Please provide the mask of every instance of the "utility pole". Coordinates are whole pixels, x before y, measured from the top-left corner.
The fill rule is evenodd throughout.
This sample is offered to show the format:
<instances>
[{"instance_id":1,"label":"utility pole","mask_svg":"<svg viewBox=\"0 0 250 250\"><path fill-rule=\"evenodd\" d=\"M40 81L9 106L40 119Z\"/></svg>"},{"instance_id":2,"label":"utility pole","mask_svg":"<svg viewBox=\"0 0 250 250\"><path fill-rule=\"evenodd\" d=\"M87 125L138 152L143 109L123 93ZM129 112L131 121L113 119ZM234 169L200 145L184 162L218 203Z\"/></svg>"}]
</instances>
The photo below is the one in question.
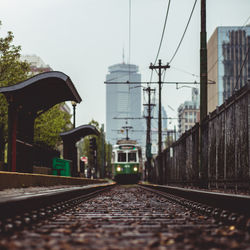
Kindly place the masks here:
<instances>
[{"instance_id":1,"label":"utility pole","mask_svg":"<svg viewBox=\"0 0 250 250\"><path fill-rule=\"evenodd\" d=\"M207 114L207 43L206 24L206 0L201 0L201 23L200 42L200 90L201 88L200 95L200 118L201 122L206 118Z\"/></svg>"},{"instance_id":2,"label":"utility pole","mask_svg":"<svg viewBox=\"0 0 250 250\"><path fill-rule=\"evenodd\" d=\"M153 89L149 87L143 89L145 90L148 94L148 102L147 104L143 104L144 106L148 106L148 115L144 117L147 119L147 126L146 143L146 155L147 161L146 165L145 178L146 180L151 181L151 161L152 157L151 150L151 118L152 120L151 111L151 107L154 106L155 106L155 104L151 104L151 92L155 92L155 89Z\"/></svg>"},{"instance_id":3,"label":"utility pole","mask_svg":"<svg viewBox=\"0 0 250 250\"><path fill-rule=\"evenodd\" d=\"M169 64L165 65L163 65L162 66L161 61L159 58L159 64L158 66L151 64L149 68L153 70L154 69L158 69L158 73L159 81L158 79L159 89L159 101L158 124L158 156L161 152L162 150L162 125L161 108L161 97L162 81L161 76L162 78L162 69L165 70L168 68L170 68Z\"/></svg>"},{"instance_id":4,"label":"utility pole","mask_svg":"<svg viewBox=\"0 0 250 250\"><path fill-rule=\"evenodd\" d=\"M199 154L200 162L200 167L201 179L202 183L201 184L206 186L207 176L207 168L205 160L203 156L204 152L204 148L203 146L204 142L204 138L203 137L205 132L204 127L204 121L207 115L207 45L206 24L206 0L201 0L201 22L200 43L200 151L200 156Z\"/></svg>"}]
</instances>

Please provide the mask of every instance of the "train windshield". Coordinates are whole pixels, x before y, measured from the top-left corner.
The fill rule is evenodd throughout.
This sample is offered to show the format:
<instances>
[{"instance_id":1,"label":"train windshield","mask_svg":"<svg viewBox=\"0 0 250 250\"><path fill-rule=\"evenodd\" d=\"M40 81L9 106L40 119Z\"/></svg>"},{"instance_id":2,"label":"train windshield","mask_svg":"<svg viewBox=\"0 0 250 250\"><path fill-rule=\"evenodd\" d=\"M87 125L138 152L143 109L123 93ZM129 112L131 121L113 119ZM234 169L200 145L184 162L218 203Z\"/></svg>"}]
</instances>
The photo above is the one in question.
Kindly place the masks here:
<instances>
[{"instance_id":1,"label":"train windshield","mask_svg":"<svg viewBox=\"0 0 250 250\"><path fill-rule=\"evenodd\" d=\"M119 152L118 155L118 162L126 162L126 153L123 153Z\"/></svg>"},{"instance_id":2,"label":"train windshield","mask_svg":"<svg viewBox=\"0 0 250 250\"><path fill-rule=\"evenodd\" d=\"M129 153L128 154L128 162L136 162L136 152L131 152Z\"/></svg>"}]
</instances>

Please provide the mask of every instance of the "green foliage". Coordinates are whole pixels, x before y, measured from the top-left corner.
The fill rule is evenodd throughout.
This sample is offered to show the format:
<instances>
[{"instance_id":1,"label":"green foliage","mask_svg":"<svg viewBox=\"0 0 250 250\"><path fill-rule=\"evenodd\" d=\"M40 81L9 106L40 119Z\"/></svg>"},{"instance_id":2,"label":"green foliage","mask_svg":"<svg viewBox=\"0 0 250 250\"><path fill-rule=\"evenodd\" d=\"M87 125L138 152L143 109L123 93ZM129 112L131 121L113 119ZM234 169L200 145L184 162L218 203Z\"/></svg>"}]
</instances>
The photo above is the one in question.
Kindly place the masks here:
<instances>
[{"instance_id":1,"label":"green foliage","mask_svg":"<svg viewBox=\"0 0 250 250\"><path fill-rule=\"evenodd\" d=\"M30 67L28 63L20 61L20 55L21 48L20 46L16 46L12 44L14 38L13 33L9 31L6 37L0 37L0 87L10 86L24 80L28 78L29 68ZM4 129L4 136L6 140L7 126L7 102L4 96L2 94L0 97L0 123ZM0 22L0 28L1 26L1 20Z\"/></svg>"},{"instance_id":2,"label":"green foliage","mask_svg":"<svg viewBox=\"0 0 250 250\"><path fill-rule=\"evenodd\" d=\"M61 140L59 133L69 130L71 126L70 120L71 116L67 113L60 110L60 106L64 104L57 104L50 109L46 112L41 115L35 120L35 124L34 141L37 142L42 142L50 146L51 147L56 147Z\"/></svg>"},{"instance_id":3,"label":"green foliage","mask_svg":"<svg viewBox=\"0 0 250 250\"><path fill-rule=\"evenodd\" d=\"M105 137L105 135L103 127L99 127L99 123L96 121L92 119L89 123L91 125L95 126L100 132L100 136L95 136L94 137L96 137L97 151L97 164L99 171L103 165L104 164L106 173L110 171L111 171L111 164L112 146L106 142ZM90 144L89 142L90 138L94 136L93 135L89 136L86 136L80 145L79 144L80 155L83 156L83 155L88 157L89 164L87 164L91 167L93 167L93 156L90 149Z\"/></svg>"},{"instance_id":4,"label":"green foliage","mask_svg":"<svg viewBox=\"0 0 250 250\"><path fill-rule=\"evenodd\" d=\"M30 65L26 62L20 61L21 51L21 46L16 46L12 44L14 38L13 33L9 31L5 37L0 37L0 87L9 86L25 80L30 77ZM70 119L70 115L59 109L60 105L56 105L36 119L35 124L35 133L34 138L35 142L42 142L52 147L56 146L60 140L59 133L69 129ZM0 162L3 158L4 146L7 141L7 137L8 111L8 105L4 95L0 94ZM1 20L0 22L0 28L1 26Z\"/></svg>"},{"instance_id":5,"label":"green foliage","mask_svg":"<svg viewBox=\"0 0 250 250\"><path fill-rule=\"evenodd\" d=\"M21 53L20 55L21 48L20 46L16 46L12 44L14 38L13 33L9 31L6 37L0 37L0 87L10 86L24 80L28 78L29 70L29 64L25 62L21 62L20 59ZM3 159L5 144L7 141L7 129L8 111L8 107L7 102L4 96L0 94L0 154L0 160L4 160ZM1 20L0 22L0 29L1 27Z\"/></svg>"},{"instance_id":6,"label":"green foliage","mask_svg":"<svg viewBox=\"0 0 250 250\"><path fill-rule=\"evenodd\" d=\"M4 38L0 38L0 54L1 58L0 63L0 83L1 87L3 86L7 86L15 84L26 79L27 79L30 66L27 62L24 62L20 61L20 54L21 48L22 47L9 44L13 41L14 35L10 32L8 32L8 36Z\"/></svg>"}]
</instances>

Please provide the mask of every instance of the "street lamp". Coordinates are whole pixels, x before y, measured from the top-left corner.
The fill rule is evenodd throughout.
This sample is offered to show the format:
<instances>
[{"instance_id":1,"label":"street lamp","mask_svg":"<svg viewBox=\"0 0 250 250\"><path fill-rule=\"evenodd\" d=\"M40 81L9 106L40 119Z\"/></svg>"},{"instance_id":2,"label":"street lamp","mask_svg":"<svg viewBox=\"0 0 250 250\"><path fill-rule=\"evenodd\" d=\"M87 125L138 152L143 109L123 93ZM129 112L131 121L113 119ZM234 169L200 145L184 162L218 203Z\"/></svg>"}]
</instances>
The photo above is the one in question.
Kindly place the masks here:
<instances>
[{"instance_id":1,"label":"street lamp","mask_svg":"<svg viewBox=\"0 0 250 250\"><path fill-rule=\"evenodd\" d=\"M75 121L75 114L76 106L76 102L75 101L71 101L71 102L73 109L73 127L74 129L76 124Z\"/></svg>"}]
</instances>

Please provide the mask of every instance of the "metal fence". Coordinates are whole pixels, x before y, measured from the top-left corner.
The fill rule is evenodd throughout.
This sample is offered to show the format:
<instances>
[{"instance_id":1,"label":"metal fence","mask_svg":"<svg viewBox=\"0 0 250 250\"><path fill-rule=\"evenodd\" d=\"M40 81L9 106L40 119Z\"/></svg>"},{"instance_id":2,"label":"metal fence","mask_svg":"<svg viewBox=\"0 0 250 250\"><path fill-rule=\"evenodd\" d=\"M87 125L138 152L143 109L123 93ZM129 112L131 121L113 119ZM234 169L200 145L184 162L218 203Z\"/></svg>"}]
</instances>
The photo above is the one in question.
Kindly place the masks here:
<instances>
[{"instance_id":1,"label":"metal fence","mask_svg":"<svg viewBox=\"0 0 250 250\"><path fill-rule=\"evenodd\" d=\"M171 147L166 149L154 159L153 176L153 183L186 186L196 186L219 189L223 188L236 190L240 188L250 189L250 151L249 147L250 143L250 83L238 91L222 105L213 112L208 115L201 127L198 123L192 128L181 136ZM202 152L199 158L199 148L200 142L202 146Z\"/></svg>"},{"instance_id":2,"label":"metal fence","mask_svg":"<svg viewBox=\"0 0 250 250\"><path fill-rule=\"evenodd\" d=\"M33 148L33 165L41 167L45 167L53 169L52 168L52 161L54 157L60 158L60 152L57 150L51 148L44 144L34 144L32 150Z\"/></svg>"}]
</instances>

